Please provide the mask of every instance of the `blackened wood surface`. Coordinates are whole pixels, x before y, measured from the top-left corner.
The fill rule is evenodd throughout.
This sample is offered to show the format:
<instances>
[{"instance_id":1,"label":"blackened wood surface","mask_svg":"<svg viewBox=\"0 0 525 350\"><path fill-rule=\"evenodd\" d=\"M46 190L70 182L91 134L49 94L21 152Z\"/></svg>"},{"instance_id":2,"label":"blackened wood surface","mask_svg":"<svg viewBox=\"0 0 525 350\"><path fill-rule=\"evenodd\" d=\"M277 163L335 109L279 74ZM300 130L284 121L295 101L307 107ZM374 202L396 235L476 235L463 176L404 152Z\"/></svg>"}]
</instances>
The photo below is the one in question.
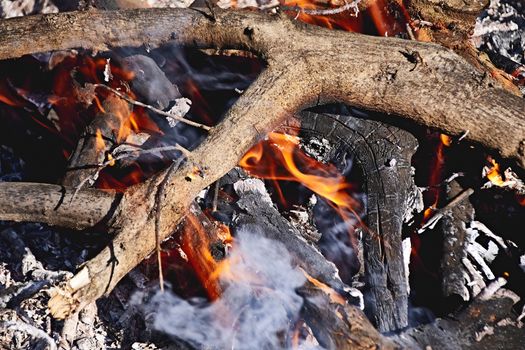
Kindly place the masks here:
<instances>
[{"instance_id":1,"label":"blackened wood surface","mask_svg":"<svg viewBox=\"0 0 525 350\"><path fill-rule=\"evenodd\" d=\"M468 279L462 260L467 257L467 248L469 241L467 226L474 218L474 209L471 203L467 200L462 201L458 205L446 212L442 219L441 226L443 234L443 256L441 262L441 270L443 277L442 288L445 296L458 295L464 300L469 301L470 297L467 287ZM451 199L457 196L464 189L455 181L450 183L448 190L448 198Z\"/></svg>"},{"instance_id":2,"label":"blackened wood surface","mask_svg":"<svg viewBox=\"0 0 525 350\"><path fill-rule=\"evenodd\" d=\"M305 134L327 139L334 146L332 159L336 164L347 157L348 153L352 154L356 162L362 169L365 181L364 188L367 195L366 212L366 221L368 228L363 236L365 269L367 288L365 295L365 310L380 331L392 331L408 326L407 309L407 290L405 270L403 262L402 237L401 230L406 209L414 185L411 173L411 158L417 147L417 141L410 133L395 127L375 121L367 120L347 115L318 114L310 112L300 113L301 129Z\"/></svg>"}]
</instances>

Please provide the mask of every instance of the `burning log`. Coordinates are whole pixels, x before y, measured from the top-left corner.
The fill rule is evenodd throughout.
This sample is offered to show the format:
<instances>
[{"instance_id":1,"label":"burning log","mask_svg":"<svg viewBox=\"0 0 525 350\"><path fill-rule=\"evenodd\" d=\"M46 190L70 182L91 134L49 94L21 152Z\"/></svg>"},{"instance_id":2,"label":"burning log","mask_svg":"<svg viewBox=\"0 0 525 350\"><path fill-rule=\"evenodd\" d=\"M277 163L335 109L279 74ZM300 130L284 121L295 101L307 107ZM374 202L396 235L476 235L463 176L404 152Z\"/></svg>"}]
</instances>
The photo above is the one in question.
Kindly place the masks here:
<instances>
[{"instance_id":1,"label":"burning log","mask_svg":"<svg viewBox=\"0 0 525 350\"><path fill-rule=\"evenodd\" d=\"M301 128L306 134L328 139L334 145L333 162L340 163L349 153L354 155L364 174L365 183L367 224L363 237L364 251L365 279L370 290L365 294L366 310L380 331L390 331L406 327L408 323L407 312L407 286L402 244L401 231L403 222L408 219L413 208L412 203L418 192L413 182L410 160L417 147L417 142L411 134L398 128L373 121L361 119L352 116L308 113L301 113Z\"/></svg>"},{"instance_id":2,"label":"burning log","mask_svg":"<svg viewBox=\"0 0 525 350\"><path fill-rule=\"evenodd\" d=\"M487 287L468 307L449 318L437 319L432 323L414 328L393 338L395 342L406 348L425 348L429 347L437 349L478 349L499 347L504 341L506 348L519 347L524 339L523 327L513 314L512 307L519 299L515 294L505 289L499 289L507 283L502 277ZM512 336L506 336L502 339L502 334L512 334Z\"/></svg>"},{"instance_id":3,"label":"burning log","mask_svg":"<svg viewBox=\"0 0 525 350\"><path fill-rule=\"evenodd\" d=\"M362 296L359 291L351 288L342 282L335 266L324 258L320 251L306 242L298 231L289 221L285 219L273 205L271 199L265 189L261 180L248 179L239 181L234 184L236 192L240 198L236 203L243 212L235 216L234 225L235 229L246 229L259 234L265 237L282 243L297 260L299 266L315 279L319 280L338 292L354 299L355 304L363 306Z\"/></svg>"},{"instance_id":4,"label":"burning log","mask_svg":"<svg viewBox=\"0 0 525 350\"><path fill-rule=\"evenodd\" d=\"M269 67L244 94L226 116L224 121L210 132L210 136L192 153L199 163L185 162L177 172L164 172L142 184L132 187L126 192L112 216L107 218L112 232L118 232L113 244L91 261L68 283L68 287L52 301L63 316L109 292L124 275L154 249L155 219L150 214L156 207L159 211L161 238L168 236L182 218L188 205L201 189L207 186L231 169L260 133L271 129L296 109L316 102L335 99L355 105L398 115L456 134L469 130L470 139L500 150L503 156L516 158L524 164L523 147L524 125L520 117L525 106L524 101L486 84L485 77L449 51L432 45L388 39L373 38L298 26L280 17L271 17L250 13L216 12L214 20L193 11L173 10L72 13L10 20L0 23L0 32L3 44L0 53L1 58L15 57L25 53L78 46L102 49L110 45L138 45L146 41L153 46L170 39L186 45L239 47L252 50L268 58ZM102 216L99 211L85 210L80 212L76 206L89 207L92 203L74 201L67 210L73 215L78 215L76 222L66 221L65 226L79 227L81 223L93 223ZM51 221L49 212L12 215L13 207L2 202L2 218ZM157 208L154 188L162 184L167 183L161 206ZM101 195L101 201L109 203L110 196ZM10 184L0 184L0 190L6 191ZM80 191L77 196L92 194L96 192ZM490 136L486 132L488 122L493 132ZM414 57L420 57L418 66L413 65ZM379 94L369 92L370 86L375 87ZM53 197L52 208L61 199ZM311 44L310 35L316 35L315 43ZM351 58L346 54L351 51L356 53ZM286 66L290 62L298 62L292 67ZM516 133L507 134L511 127ZM339 67L348 67L343 73ZM47 201L42 206L51 207Z\"/></svg>"}]
</instances>

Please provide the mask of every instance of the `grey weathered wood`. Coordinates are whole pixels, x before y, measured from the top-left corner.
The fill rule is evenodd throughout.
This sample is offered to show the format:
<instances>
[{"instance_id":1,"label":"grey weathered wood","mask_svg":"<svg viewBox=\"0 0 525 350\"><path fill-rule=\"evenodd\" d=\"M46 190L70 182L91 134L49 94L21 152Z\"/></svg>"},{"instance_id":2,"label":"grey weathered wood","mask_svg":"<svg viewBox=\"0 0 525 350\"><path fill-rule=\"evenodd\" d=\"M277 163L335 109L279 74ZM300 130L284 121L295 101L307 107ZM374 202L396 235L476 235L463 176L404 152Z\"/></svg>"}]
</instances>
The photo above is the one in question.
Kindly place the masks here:
<instances>
[{"instance_id":1,"label":"grey weathered wood","mask_svg":"<svg viewBox=\"0 0 525 350\"><path fill-rule=\"evenodd\" d=\"M366 209L366 228L363 236L365 273L367 288L365 295L366 312L380 331L391 331L408 326L406 274L403 261L402 236L401 232L408 201L415 186L411 174L411 158L417 147L417 140L407 131L375 121L362 119L349 115L318 114L310 112L304 112L300 114L301 129L304 134L327 139L334 145L332 161L337 165L349 152L363 171L365 184L364 189L367 196Z\"/></svg>"},{"instance_id":2,"label":"grey weathered wood","mask_svg":"<svg viewBox=\"0 0 525 350\"><path fill-rule=\"evenodd\" d=\"M470 298L469 292L466 285L468 282L466 278L468 275L462 263L462 259L467 258L467 246L469 242L469 235L467 230L467 226L474 218L474 208L468 200L464 200L456 206L445 213L441 221L441 229L443 233L443 256L441 262L441 269L443 278L442 287L445 296L457 295L467 302ZM451 199L458 195L463 189L456 181L452 181L448 186L448 198Z\"/></svg>"}]
</instances>

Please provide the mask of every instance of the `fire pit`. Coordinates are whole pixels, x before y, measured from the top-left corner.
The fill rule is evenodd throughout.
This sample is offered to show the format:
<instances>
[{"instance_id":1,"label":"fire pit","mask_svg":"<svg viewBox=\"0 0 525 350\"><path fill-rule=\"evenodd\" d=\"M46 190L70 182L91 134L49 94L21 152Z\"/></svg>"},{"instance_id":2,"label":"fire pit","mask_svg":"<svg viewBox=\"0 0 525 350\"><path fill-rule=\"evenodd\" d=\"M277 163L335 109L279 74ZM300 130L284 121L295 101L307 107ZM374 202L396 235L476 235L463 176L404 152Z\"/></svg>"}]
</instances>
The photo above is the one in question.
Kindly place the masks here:
<instances>
[{"instance_id":1,"label":"fire pit","mask_svg":"<svg viewBox=\"0 0 525 350\"><path fill-rule=\"evenodd\" d=\"M512 23L524 19L520 4L492 2L469 5L448 2L380 0L345 2L220 2L186 9L123 9L170 5L153 2L95 2L77 5L45 2L40 9L23 3L2 13L18 15L34 12L81 11L21 17L0 22L0 136L0 275L0 343L5 347L84 349L115 347L139 349L172 348L304 349L405 348L517 348L523 341L523 302L525 294L525 245L520 230L525 212L523 173L525 136L523 87L524 57L516 47L521 34Z\"/></svg>"}]
</instances>

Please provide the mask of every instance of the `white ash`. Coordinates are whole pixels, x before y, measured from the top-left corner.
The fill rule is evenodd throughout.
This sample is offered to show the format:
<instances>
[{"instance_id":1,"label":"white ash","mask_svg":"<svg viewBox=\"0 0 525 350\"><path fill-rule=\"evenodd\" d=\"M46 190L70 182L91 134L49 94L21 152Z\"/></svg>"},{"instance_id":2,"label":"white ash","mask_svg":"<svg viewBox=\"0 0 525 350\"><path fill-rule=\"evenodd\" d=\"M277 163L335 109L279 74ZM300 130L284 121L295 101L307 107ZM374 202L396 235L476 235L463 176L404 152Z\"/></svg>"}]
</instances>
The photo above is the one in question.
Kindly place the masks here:
<instances>
[{"instance_id":1,"label":"white ash","mask_svg":"<svg viewBox=\"0 0 525 350\"><path fill-rule=\"evenodd\" d=\"M410 285L409 280L410 270L409 268L411 253L412 248L411 243L411 239L408 237L402 241L403 256L403 260L405 268L405 281L407 289L407 292L409 295L410 291Z\"/></svg>"},{"instance_id":2,"label":"white ash","mask_svg":"<svg viewBox=\"0 0 525 350\"><path fill-rule=\"evenodd\" d=\"M103 73L105 82L109 82L113 77L111 71L110 58L107 58Z\"/></svg>"},{"instance_id":3,"label":"white ash","mask_svg":"<svg viewBox=\"0 0 525 350\"><path fill-rule=\"evenodd\" d=\"M406 197L406 202L405 207L406 209L403 215L404 223L408 223L412 221L416 213L420 213L424 210L423 189L415 185L415 183L411 182L411 186L408 190L408 194ZM411 165L411 177L414 178L415 174L415 168Z\"/></svg>"},{"instance_id":4,"label":"white ash","mask_svg":"<svg viewBox=\"0 0 525 350\"><path fill-rule=\"evenodd\" d=\"M236 193L241 197L242 197L244 193L258 193L262 202L265 202L273 206L272 200L265 187L264 182L259 179L250 178L248 179L240 180L236 182L233 186Z\"/></svg>"},{"instance_id":5,"label":"white ash","mask_svg":"<svg viewBox=\"0 0 525 350\"><path fill-rule=\"evenodd\" d=\"M263 9L273 8L279 5L279 1L275 0L236 0L238 1L230 0L219 0L216 5L223 9L236 8L247 8L247 7Z\"/></svg>"},{"instance_id":6,"label":"white ash","mask_svg":"<svg viewBox=\"0 0 525 350\"><path fill-rule=\"evenodd\" d=\"M311 137L306 140L302 138L300 145L303 150L309 155L318 161L322 163L326 163L330 160L332 147L330 143L327 139L323 138L319 139L315 137Z\"/></svg>"},{"instance_id":7,"label":"white ash","mask_svg":"<svg viewBox=\"0 0 525 350\"><path fill-rule=\"evenodd\" d=\"M525 184L509 166L504 172L502 178L503 183L499 184L495 184L491 180L484 184L482 188L487 188L498 187L503 188L514 191L519 194L525 194ZM490 167L485 166L482 171L482 176L486 177L490 170Z\"/></svg>"},{"instance_id":8,"label":"white ash","mask_svg":"<svg viewBox=\"0 0 525 350\"><path fill-rule=\"evenodd\" d=\"M54 5L52 1L46 0L0 0L0 17L4 18L8 18L17 17L40 13L58 13L58 8Z\"/></svg>"},{"instance_id":9,"label":"white ash","mask_svg":"<svg viewBox=\"0 0 525 350\"><path fill-rule=\"evenodd\" d=\"M481 331L475 333L475 339L478 343L479 342L486 336L493 335L494 333L494 327L486 325L485 325Z\"/></svg>"},{"instance_id":10,"label":"white ash","mask_svg":"<svg viewBox=\"0 0 525 350\"><path fill-rule=\"evenodd\" d=\"M184 98L179 98L175 100L173 105L168 112L169 113L175 116L182 117L183 117L188 113L191 108L192 102L187 98L182 97ZM180 122L177 120L172 118L168 118L168 122L170 126L170 127L174 127Z\"/></svg>"},{"instance_id":11,"label":"white ash","mask_svg":"<svg viewBox=\"0 0 525 350\"><path fill-rule=\"evenodd\" d=\"M179 8L186 8L190 6L195 0L146 0L148 6L151 7L160 7Z\"/></svg>"},{"instance_id":12,"label":"white ash","mask_svg":"<svg viewBox=\"0 0 525 350\"><path fill-rule=\"evenodd\" d=\"M465 267L468 272L467 281L467 287L469 288L471 296L474 297L478 295L486 286L485 280L481 274L467 258L463 258L462 263Z\"/></svg>"}]
</instances>

